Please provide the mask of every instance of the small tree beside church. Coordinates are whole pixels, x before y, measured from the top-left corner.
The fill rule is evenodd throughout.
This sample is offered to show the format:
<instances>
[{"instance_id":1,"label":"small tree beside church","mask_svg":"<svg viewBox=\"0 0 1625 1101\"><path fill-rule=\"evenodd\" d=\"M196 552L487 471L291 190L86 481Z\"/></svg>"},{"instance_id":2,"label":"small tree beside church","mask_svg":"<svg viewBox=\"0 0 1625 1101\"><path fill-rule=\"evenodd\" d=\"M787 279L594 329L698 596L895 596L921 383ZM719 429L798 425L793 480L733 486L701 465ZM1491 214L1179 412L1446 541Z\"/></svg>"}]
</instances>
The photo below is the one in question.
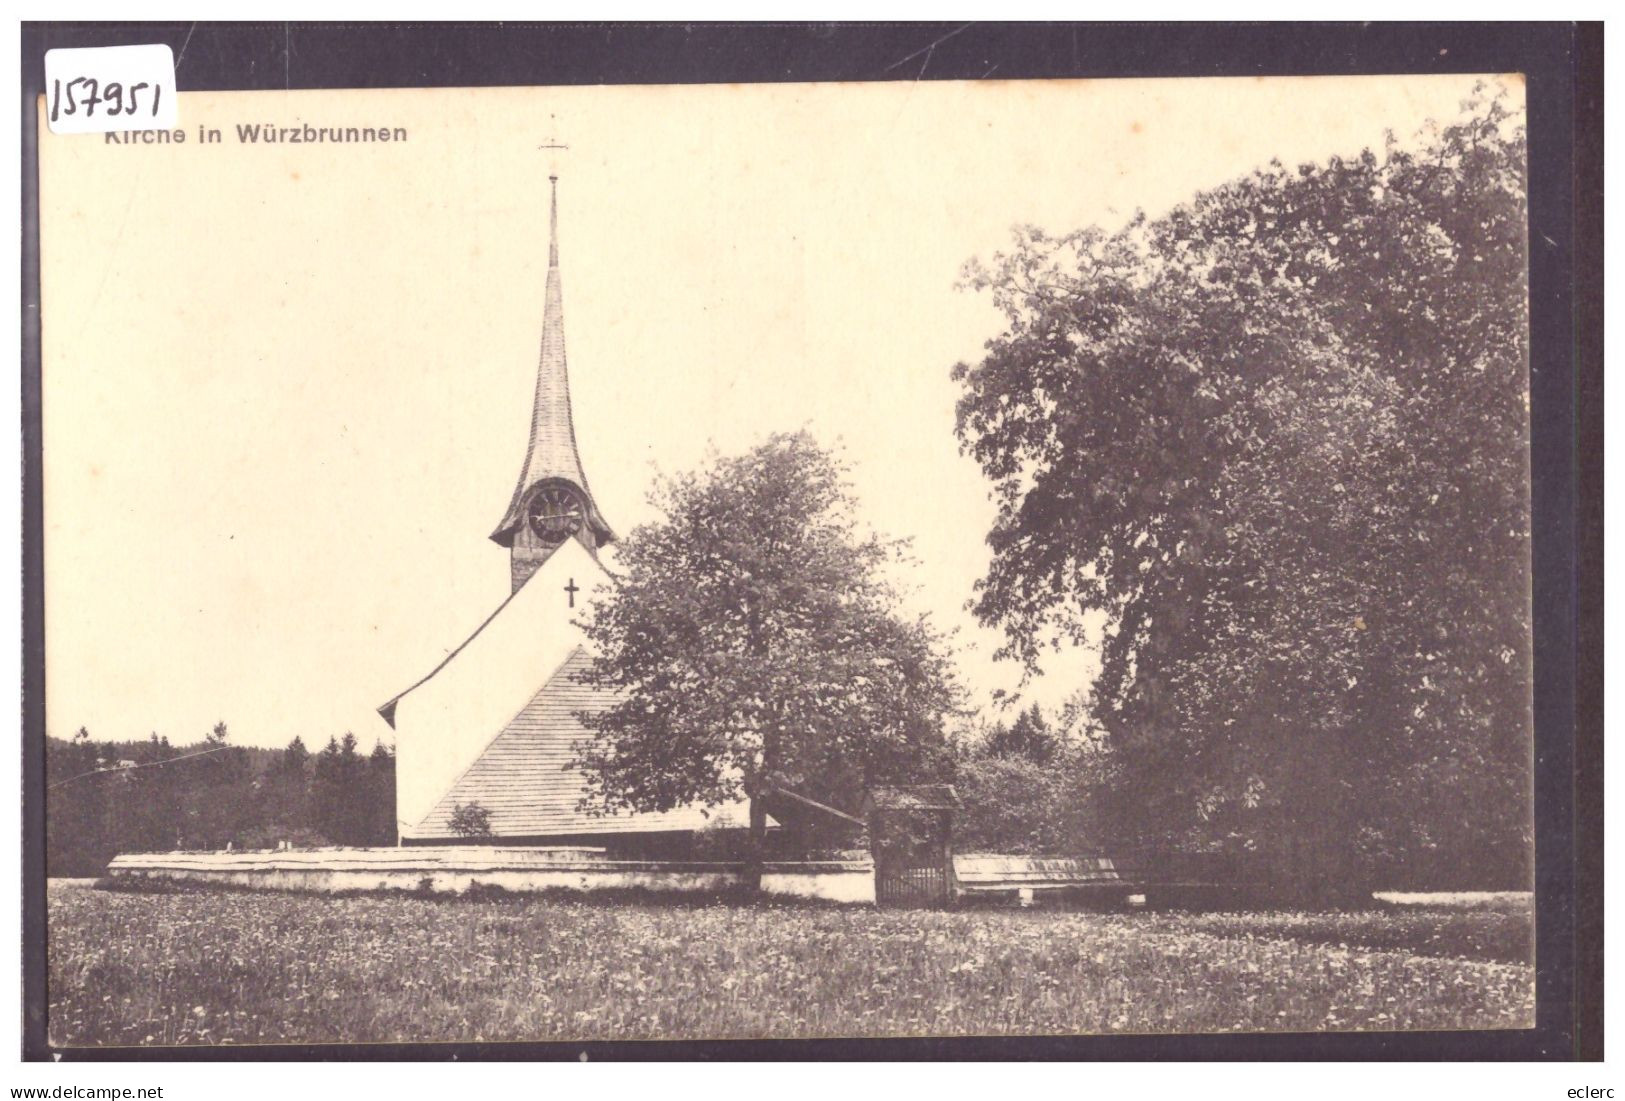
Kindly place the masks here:
<instances>
[{"instance_id":1,"label":"small tree beside church","mask_svg":"<svg viewBox=\"0 0 1625 1101\"><path fill-rule=\"evenodd\" d=\"M904 616L885 567L904 561L904 545L861 532L843 464L804 432L775 435L743 456L712 459L705 470L660 480L651 498L664 517L633 531L619 550L620 578L582 623L598 654L582 679L615 693L618 703L580 718L594 736L578 747L578 763L587 778L586 804L600 810L662 811L694 803L716 805L749 798L752 850L760 860L766 818L764 799L779 785L840 806L856 807L867 784L931 777L946 761L943 719L955 708L958 694L940 637L925 620Z\"/></svg>"},{"instance_id":2,"label":"small tree beside church","mask_svg":"<svg viewBox=\"0 0 1625 1101\"><path fill-rule=\"evenodd\" d=\"M471 838L486 838L492 836L489 810L477 802L456 804L449 821L450 829L460 837Z\"/></svg>"}]
</instances>

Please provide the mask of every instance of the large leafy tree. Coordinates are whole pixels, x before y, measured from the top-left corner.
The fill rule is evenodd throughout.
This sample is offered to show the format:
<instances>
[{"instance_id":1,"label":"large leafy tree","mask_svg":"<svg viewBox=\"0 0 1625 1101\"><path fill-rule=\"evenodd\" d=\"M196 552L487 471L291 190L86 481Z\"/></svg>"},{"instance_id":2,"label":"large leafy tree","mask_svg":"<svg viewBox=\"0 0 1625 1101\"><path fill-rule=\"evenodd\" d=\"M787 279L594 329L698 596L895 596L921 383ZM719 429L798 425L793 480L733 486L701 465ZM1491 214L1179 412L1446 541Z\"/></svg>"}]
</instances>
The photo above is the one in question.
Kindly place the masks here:
<instances>
[{"instance_id":1,"label":"large leafy tree","mask_svg":"<svg viewBox=\"0 0 1625 1101\"><path fill-rule=\"evenodd\" d=\"M997 487L992 563L974 604L982 620L1006 628L1008 653L1031 662L1053 637L1083 641L1086 612L1107 614L1095 716L1109 748L1100 793L1123 842L1233 843L1273 857L1274 874L1298 887L1321 888L1448 867L1480 882L1526 876L1531 837L1527 330L1523 130L1499 100L1474 100L1459 120L1417 143L1290 169L1278 163L1204 193L1159 219L1056 236L1026 228L1010 253L968 268L971 284L990 292L1009 324L977 365L960 365L959 437Z\"/></svg>"},{"instance_id":2,"label":"large leafy tree","mask_svg":"<svg viewBox=\"0 0 1625 1101\"><path fill-rule=\"evenodd\" d=\"M760 855L767 795L781 786L835 805L853 807L866 783L929 776L947 763L943 721L956 704L956 687L940 640L926 620L903 615L888 575L905 548L860 529L842 463L806 433L779 434L737 457L714 457L703 470L660 480L651 498L662 518L638 528L619 546L617 577L582 623L597 653L583 680L615 693L617 703L582 717L594 736L579 748L591 808L652 811L749 799L754 852Z\"/></svg>"}]
</instances>

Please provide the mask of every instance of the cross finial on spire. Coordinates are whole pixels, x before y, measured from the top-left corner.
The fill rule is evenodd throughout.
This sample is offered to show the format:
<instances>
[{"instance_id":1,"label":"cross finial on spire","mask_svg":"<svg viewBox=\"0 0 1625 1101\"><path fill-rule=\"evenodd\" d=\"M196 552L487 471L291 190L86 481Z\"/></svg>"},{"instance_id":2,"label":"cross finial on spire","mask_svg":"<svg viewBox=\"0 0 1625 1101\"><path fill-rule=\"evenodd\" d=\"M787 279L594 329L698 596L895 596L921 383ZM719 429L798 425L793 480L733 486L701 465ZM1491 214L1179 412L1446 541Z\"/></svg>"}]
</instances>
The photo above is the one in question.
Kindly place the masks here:
<instances>
[{"instance_id":1,"label":"cross finial on spire","mask_svg":"<svg viewBox=\"0 0 1625 1101\"><path fill-rule=\"evenodd\" d=\"M551 188L550 233L549 265L552 269L558 266L557 223L557 183L558 179L557 152L567 150L569 145L551 136L547 141L537 147L552 153L549 177Z\"/></svg>"},{"instance_id":2,"label":"cross finial on spire","mask_svg":"<svg viewBox=\"0 0 1625 1101\"><path fill-rule=\"evenodd\" d=\"M551 136L536 148L547 152L550 178L556 177L561 154L569 149L569 145L556 137Z\"/></svg>"}]
</instances>

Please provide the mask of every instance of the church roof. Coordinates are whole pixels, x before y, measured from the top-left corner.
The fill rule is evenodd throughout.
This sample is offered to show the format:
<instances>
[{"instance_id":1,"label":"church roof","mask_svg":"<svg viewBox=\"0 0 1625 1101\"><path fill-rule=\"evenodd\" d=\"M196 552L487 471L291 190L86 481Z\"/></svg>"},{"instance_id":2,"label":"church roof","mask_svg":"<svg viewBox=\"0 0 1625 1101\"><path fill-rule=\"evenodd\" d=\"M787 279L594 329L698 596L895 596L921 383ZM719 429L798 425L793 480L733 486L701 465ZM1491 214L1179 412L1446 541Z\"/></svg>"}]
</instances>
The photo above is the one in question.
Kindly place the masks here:
<instances>
[{"instance_id":1,"label":"church roof","mask_svg":"<svg viewBox=\"0 0 1625 1101\"><path fill-rule=\"evenodd\" d=\"M585 648L578 647L411 831L413 839L451 838L450 820L457 804L477 803L489 812L492 833L499 837L701 830L713 826L747 826L749 816L742 803L716 808L685 807L666 812L596 816L578 808L585 787L581 773L568 768L578 742L591 736L577 714L603 708L612 697L577 679L591 660Z\"/></svg>"},{"instance_id":2,"label":"church roof","mask_svg":"<svg viewBox=\"0 0 1625 1101\"><path fill-rule=\"evenodd\" d=\"M587 521L600 543L612 541L615 535L599 511L584 474L573 426L563 323L562 290L558 258L556 177L549 177L553 187L550 228L549 265L547 273L541 351L526 456L508 508L490 538L504 546L512 546L515 531L524 519L524 498L533 487L545 481L561 480L576 484L586 497Z\"/></svg>"},{"instance_id":3,"label":"church roof","mask_svg":"<svg viewBox=\"0 0 1625 1101\"><path fill-rule=\"evenodd\" d=\"M383 718L396 730L397 816L405 823L418 823L445 791L485 750L493 738L536 694L538 689L586 638L575 621L579 611L570 605L567 584L589 590L608 574L603 562L577 540L567 540L465 640L453 649L431 672L378 709Z\"/></svg>"}]
</instances>

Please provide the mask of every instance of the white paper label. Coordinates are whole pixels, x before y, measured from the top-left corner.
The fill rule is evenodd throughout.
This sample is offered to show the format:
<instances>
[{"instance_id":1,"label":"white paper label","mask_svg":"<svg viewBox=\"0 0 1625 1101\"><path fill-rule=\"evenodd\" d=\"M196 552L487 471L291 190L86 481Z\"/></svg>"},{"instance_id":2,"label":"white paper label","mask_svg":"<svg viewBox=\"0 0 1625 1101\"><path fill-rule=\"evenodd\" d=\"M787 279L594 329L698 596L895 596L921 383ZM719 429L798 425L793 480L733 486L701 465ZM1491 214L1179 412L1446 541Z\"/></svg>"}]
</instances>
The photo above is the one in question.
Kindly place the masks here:
<instances>
[{"instance_id":1,"label":"white paper label","mask_svg":"<svg viewBox=\"0 0 1625 1101\"><path fill-rule=\"evenodd\" d=\"M45 53L45 88L48 129L57 134L96 133L174 128L177 118L173 53L167 44L52 49Z\"/></svg>"}]
</instances>

